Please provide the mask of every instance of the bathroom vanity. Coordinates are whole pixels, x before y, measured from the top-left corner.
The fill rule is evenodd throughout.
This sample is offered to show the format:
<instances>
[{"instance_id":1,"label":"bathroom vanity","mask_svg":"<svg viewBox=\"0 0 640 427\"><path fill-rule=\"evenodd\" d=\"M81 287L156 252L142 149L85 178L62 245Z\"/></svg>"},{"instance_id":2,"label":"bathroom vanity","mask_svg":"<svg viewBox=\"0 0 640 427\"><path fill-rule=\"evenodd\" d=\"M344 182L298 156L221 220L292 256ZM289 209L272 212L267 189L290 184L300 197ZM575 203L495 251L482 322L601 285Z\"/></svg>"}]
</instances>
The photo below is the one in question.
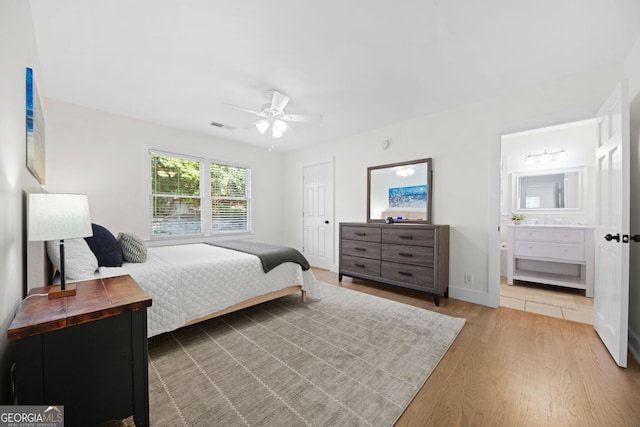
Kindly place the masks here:
<instances>
[{"instance_id":1,"label":"bathroom vanity","mask_svg":"<svg viewBox=\"0 0 640 427\"><path fill-rule=\"evenodd\" d=\"M593 298L594 262L594 251L593 228L586 226L562 225L510 225L508 229L508 238L507 281L508 285L513 285L513 280L519 280L546 284L581 289L585 289L587 297Z\"/></svg>"}]
</instances>

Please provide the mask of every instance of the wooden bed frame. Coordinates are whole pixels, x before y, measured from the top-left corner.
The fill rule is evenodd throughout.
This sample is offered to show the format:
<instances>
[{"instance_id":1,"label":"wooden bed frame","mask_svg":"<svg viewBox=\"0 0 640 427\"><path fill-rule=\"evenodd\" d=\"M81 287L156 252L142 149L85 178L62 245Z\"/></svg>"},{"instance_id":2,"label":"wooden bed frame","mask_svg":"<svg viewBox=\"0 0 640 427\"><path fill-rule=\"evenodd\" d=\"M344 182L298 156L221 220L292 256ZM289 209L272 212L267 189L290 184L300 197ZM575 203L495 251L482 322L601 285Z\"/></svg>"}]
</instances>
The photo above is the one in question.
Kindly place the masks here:
<instances>
[{"instance_id":1,"label":"wooden bed frame","mask_svg":"<svg viewBox=\"0 0 640 427\"><path fill-rule=\"evenodd\" d=\"M302 289L302 285L293 285L282 289L248 299L239 303L208 315L194 319L181 326L182 327L188 326L246 308L265 302L267 302L281 297L299 292L301 293L301 301L302 303L306 302L306 291ZM57 270L50 261L46 253L46 245L45 248L45 284L52 286Z\"/></svg>"},{"instance_id":2,"label":"wooden bed frame","mask_svg":"<svg viewBox=\"0 0 640 427\"><path fill-rule=\"evenodd\" d=\"M306 302L306 291L302 289L302 286L298 285L292 285L280 290L270 292L266 294L254 297L224 309L202 317L190 321L184 324L183 327L191 325L220 316L259 304L265 302L273 300L281 297L299 292L301 292L301 301L302 303Z\"/></svg>"}]
</instances>

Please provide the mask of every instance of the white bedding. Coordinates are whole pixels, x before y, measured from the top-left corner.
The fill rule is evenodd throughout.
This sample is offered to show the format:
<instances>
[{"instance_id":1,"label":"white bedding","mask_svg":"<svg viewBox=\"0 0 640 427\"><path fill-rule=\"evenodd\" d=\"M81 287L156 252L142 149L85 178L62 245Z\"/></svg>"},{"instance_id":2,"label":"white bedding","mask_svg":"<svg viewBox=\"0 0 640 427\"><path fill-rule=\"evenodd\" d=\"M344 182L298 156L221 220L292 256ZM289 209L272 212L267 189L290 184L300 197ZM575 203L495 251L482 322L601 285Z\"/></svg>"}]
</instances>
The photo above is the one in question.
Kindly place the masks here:
<instances>
[{"instance_id":1,"label":"white bedding","mask_svg":"<svg viewBox=\"0 0 640 427\"><path fill-rule=\"evenodd\" d=\"M315 278L311 270L303 271L300 265L289 262L282 264L265 274L259 258L253 255L201 243L195 244L148 248L147 262L139 264L133 263L124 263L122 267L99 267L99 277L107 277L128 274L150 295L153 301L148 311L148 337L179 328L190 321L224 309L253 297L266 294L293 285L301 285L309 297L319 297L319 288L315 282Z\"/></svg>"}]
</instances>

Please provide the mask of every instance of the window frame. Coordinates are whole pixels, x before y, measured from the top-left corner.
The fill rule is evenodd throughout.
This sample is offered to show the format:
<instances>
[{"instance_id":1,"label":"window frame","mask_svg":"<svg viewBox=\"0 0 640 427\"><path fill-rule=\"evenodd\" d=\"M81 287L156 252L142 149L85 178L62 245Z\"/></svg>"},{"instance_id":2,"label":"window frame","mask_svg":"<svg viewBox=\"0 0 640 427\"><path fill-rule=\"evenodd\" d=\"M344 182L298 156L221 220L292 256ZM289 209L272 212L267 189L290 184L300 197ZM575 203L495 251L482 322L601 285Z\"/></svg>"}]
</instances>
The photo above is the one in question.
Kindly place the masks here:
<instances>
[{"instance_id":1,"label":"window frame","mask_svg":"<svg viewBox=\"0 0 640 427\"><path fill-rule=\"evenodd\" d=\"M145 191L147 195L147 206L146 227L148 240L153 241L202 238L236 234L252 234L252 228L252 175L250 166L233 162L210 159L202 156L196 156L179 153L173 151L153 148L149 147L146 151L146 157L147 183ZM199 185L200 215L200 233L171 234L165 235L154 234L153 227L153 201L155 197L162 197L153 193L152 160L153 156L157 156L198 162L200 169ZM246 228L242 230L213 231L213 220L212 204L214 197L211 193L211 166L214 164L245 169L245 198L241 199L246 201Z\"/></svg>"}]
</instances>

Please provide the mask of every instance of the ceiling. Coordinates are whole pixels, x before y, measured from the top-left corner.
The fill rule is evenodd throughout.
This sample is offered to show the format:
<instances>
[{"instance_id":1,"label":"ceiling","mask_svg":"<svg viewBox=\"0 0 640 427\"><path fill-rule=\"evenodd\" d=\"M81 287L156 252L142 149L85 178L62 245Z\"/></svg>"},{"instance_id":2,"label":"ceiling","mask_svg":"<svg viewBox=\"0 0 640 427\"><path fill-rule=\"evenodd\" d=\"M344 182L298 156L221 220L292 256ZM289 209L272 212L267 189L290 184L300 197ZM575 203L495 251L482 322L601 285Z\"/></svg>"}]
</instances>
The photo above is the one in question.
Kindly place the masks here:
<instances>
[{"instance_id":1,"label":"ceiling","mask_svg":"<svg viewBox=\"0 0 640 427\"><path fill-rule=\"evenodd\" d=\"M44 96L80 105L244 143L286 151L341 138L584 71L622 62L640 34L640 0L490 0L484 1L408 0L396 3L386 0L324 0L320 1L262 0L30 0L38 45ZM283 137L272 142L250 125L257 117L228 105L257 110L266 102L265 92L273 88L290 96L287 114L323 114L322 124L292 124ZM240 128L234 131L210 126L212 121Z\"/></svg>"}]
</instances>

